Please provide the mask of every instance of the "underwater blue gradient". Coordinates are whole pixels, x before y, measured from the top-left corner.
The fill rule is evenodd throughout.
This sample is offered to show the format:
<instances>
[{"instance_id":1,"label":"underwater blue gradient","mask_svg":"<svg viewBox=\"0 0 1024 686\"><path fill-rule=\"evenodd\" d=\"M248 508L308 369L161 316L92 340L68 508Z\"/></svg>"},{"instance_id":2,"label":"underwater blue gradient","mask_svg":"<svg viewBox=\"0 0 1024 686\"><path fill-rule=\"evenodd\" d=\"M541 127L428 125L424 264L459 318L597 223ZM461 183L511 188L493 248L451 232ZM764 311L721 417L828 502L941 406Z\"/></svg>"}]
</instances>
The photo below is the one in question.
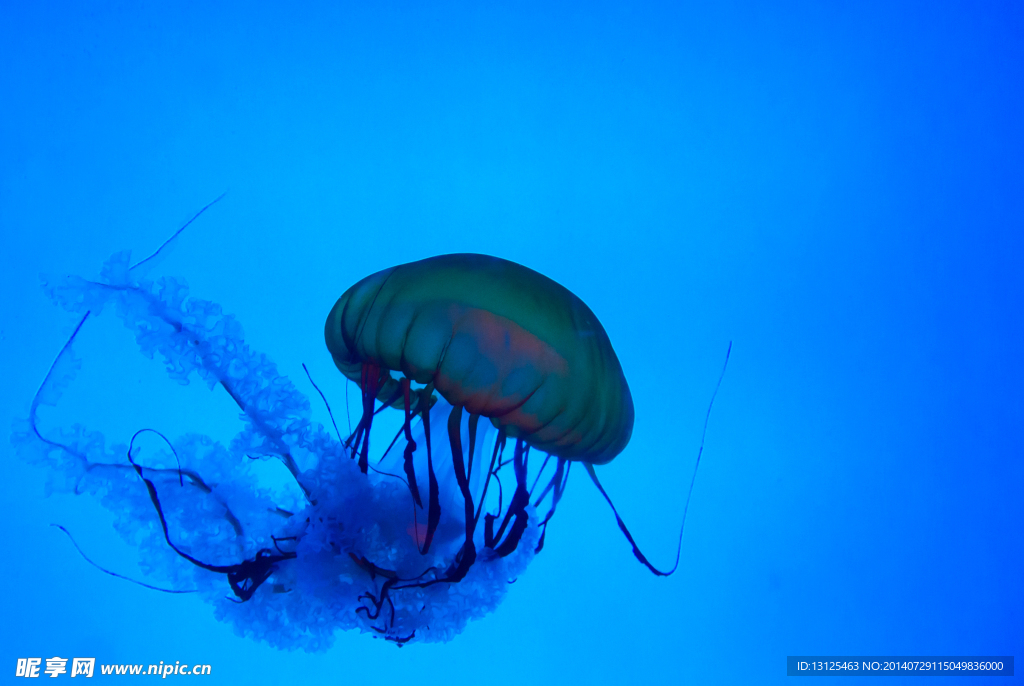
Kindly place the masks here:
<instances>
[{"instance_id":1,"label":"underwater blue gradient","mask_svg":"<svg viewBox=\"0 0 1024 686\"><path fill-rule=\"evenodd\" d=\"M136 550L116 536L111 515L89 496L44 495L47 473L18 459L6 438L0 444L5 593L0 601L0 681L12 680L17 657L94 656L100 663L212 663L214 684L336 683L781 683L788 654L1024 655L1024 268L1024 11L1014 3L508 4L331 3L287 9L269 4L2 3L0 17L0 430L26 416L32 395L77 320L48 301L39 274L94 276L113 252L147 255L206 203L226 190L229 194L182 234L156 271L188 282L192 295L218 303L240 320L250 345L266 354L314 402L302 362L337 408L346 390L323 345L323 318L345 287L384 267L447 252L483 252L520 262L569 287L598 314L615 347L633 392L637 420L629 448L598 474L646 554L656 565L669 566L708 403L730 339L733 355L712 414L676 575L657 579L636 561L594 485L575 471L539 554L492 615L472 622L450 643L396 647L355 632L341 633L328 653L286 652L237 636L199 598L153 593L90 568L52 522L66 526L91 558L126 575L141 577ZM230 401L196 383L180 387L141 354L121 324L109 315L85 327L76 351L84 364L50 424L81 422L123 442L145 425L175 436L192 431L227 440L241 427ZM315 401L314 420L330 421Z\"/></svg>"}]
</instances>

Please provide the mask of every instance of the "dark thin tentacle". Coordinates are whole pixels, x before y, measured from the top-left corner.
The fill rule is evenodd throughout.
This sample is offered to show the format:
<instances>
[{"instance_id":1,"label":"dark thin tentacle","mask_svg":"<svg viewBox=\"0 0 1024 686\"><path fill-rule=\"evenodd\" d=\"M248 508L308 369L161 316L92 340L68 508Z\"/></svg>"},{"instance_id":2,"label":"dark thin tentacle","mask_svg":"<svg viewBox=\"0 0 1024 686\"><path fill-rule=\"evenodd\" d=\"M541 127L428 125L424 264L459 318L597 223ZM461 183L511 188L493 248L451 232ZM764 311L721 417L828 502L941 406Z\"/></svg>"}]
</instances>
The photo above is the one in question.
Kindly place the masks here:
<instances>
[{"instance_id":1,"label":"dark thin tentacle","mask_svg":"<svg viewBox=\"0 0 1024 686\"><path fill-rule=\"evenodd\" d=\"M197 212L193 216L163 243L150 255L129 268L130 272L154 258L169 244L200 216L208 209L226 196L226 191L208 203Z\"/></svg>"},{"instance_id":2,"label":"dark thin tentacle","mask_svg":"<svg viewBox=\"0 0 1024 686\"><path fill-rule=\"evenodd\" d=\"M712 408L726 371L729 359L731 353L732 341L729 341L724 363L708 406L703 426L701 440L695 465L688 491L684 509L683 518L680 531L680 541L682 537L682 529L684 525L697 473L704 448L707 429Z\"/></svg>"},{"instance_id":3,"label":"dark thin tentacle","mask_svg":"<svg viewBox=\"0 0 1024 686\"><path fill-rule=\"evenodd\" d=\"M441 516L441 508L439 502L439 489L433 465L430 432L429 405L428 401L421 410L427 453L428 475L428 516L427 529L421 554L425 555L428 551Z\"/></svg>"},{"instance_id":4,"label":"dark thin tentacle","mask_svg":"<svg viewBox=\"0 0 1024 686\"><path fill-rule=\"evenodd\" d=\"M352 432L351 414L350 410L349 397L349 387L352 381L345 376L346 383L345 384L345 395L346 413L348 425L348 430L350 436Z\"/></svg>"},{"instance_id":5,"label":"dark thin tentacle","mask_svg":"<svg viewBox=\"0 0 1024 686\"><path fill-rule=\"evenodd\" d=\"M488 547L494 547L494 543L501 539L515 512L517 502L516 498L519 494L518 485L520 473L519 466L521 462L524 448L524 441L517 439L512 460L515 465L514 470L517 481L517 490L513 493L513 497L510 501L509 507L496 534L490 536L492 542ZM499 514L500 516L501 507L499 503Z\"/></svg>"},{"instance_id":6,"label":"dark thin tentacle","mask_svg":"<svg viewBox=\"0 0 1024 686\"><path fill-rule=\"evenodd\" d=\"M34 396L30 405L29 418L29 425L36 437L45 444L59 448L83 460L88 464L87 458L64 444L44 438L38 428L38 408L41 402L41 395L49 383L54 372L61 359L67 354L71 346L91 312L87 310L61 349L55 357Z\"/></svg>"},{"instance_id":7,"label":"dark thin tentacle","mask_svg":"<svg viewBox=\"0 0 1024 686\"><path fill-rule=\"evenodd\" d=\"M535 550L535 554L540 552L543 548L546 536L547 525L551 519L564 492L568 479L569 472L572 462L559 458L556 473L549 484L549 489L553 484L554 490L551 507L541 524L542 531ZM541 502L547 493L547 488L538 500L535 506Z\"/></svg>"},{"instance_id":8,"label":"dark thin tentacle","mask_svg":"<svg viewBox=\"0 0 1024 686\"><path fill-rule=\"evenodd\" d=\"M197 566L212 572L226 574L231 588L235 595L243 602L250 599L258 587L270 577L274 570L274 565L279 562L297 557L296 553L284 553L275 555L267 548L259 550L253 558L233 565L211 565L203 562L182 551L171 541L165 516L154 483L143 475L143 468L134 461L129 452L127 459L146 486L151 500L157 512L167 544L180 556Z\"/></svg>"},{"instance_id":9,"label":"dark thin tentacle","mask_svg":"<svg viewBox=\"0 0 1024 686\"><path fill-rule=\"evenodd\" d=\"M474 510L473 501L469 486L463 455L461 439L461 419L463 410L462 406L454 406L448 418L448 431L453 460L453 465L455 476L464 500L464 511L466 538L462 547L456 557L456 561L446 573L447 579L452 582L457 582L465 577L476 558L476 550L473 539L476 523L474 516Z\"/></svg>"},{"instance_id":10,"label":"dark thin tentacle","mask_svg":"<svg viewBox=\"0 0 1024 686\"><path fill-rule=\"evenodd\" d=\"M376 396L380 386L381 369L376 365L367 363L362 365L361 371L362 415L354 433L345 442L345 446L353 448L358 457L358 462L360 470L363 474L367 474L369 445L373 419Z\"/></svg>"},{"instance_id":11,"label":"dark thin tentacle","mask_svg":"<svg viewBox=\"0 0 1024 686\"><path fill-rule=\"evenodd\" d=\"M527 526L529 517L525 509L529 504L529 493L526 488L529 445L525 445L521 451L517 449L514 463L517 486L509 505L508 512L501 528L503 531L511 515L513 519L507 535L500 545L494 549L497 554L504 557L515 551ZM501 533L496 537L501 539Z\"/></svg>"},{"instance_id":12,"label":"dark thin tentacle","mask_svg":"<svg viewBox=\"0 0 1024 686\"><path fill-rule=\"evenodd\" d=\"M411 405L411 393L409 378L403 377L400 384L403 395L404 405L404 418L403 429L406 441L403 457L403 467L406 475L413 500L416 506L423 508L414 469L413 456L417 446L412 436L411 429L411 423L413 415Z\"/></svg>"},{"instance_id":13,"label":"dark thin tentacle","mask_svg":"<svg viewBox=\"0 0 1024 686\"><path fill-rule=\"evenodd\" d=\"M402 395L402 391L400 387L395 390L395 391L388 400L382 403L381 406L374 411L374 415L378 414L387 408L392 406Z\"/></svg>"},{"instance_id":14,"label":"dark thin tentacle","mask_svg":"<svg viewBox=\"0 0 1024 686\"><path fill-rule=\"evenodd\" d=\"M612 509L617 521L618 526L632 546L634 555L653 573L658 576L668 576L674 573L678 567L681 554L681 545L687 512L704 446L708 422L713 405L725 373L731 351L732 342L730 341L724 363L709 404L703 428L701 441L695 466L684 507L683 516L677 546L677 552L674 564L668 571L659 570L651 564L640 550L608 495L600 483L592 464L584 462L585 468L600 492Z\"/></svg>"},{"instance_id":15,"label":"dark thin tentacle","mask_svg":"<svg viewBox=\"0 0 1024 686\"><path fill-rule=\"evenodd\" d=\"M384 452L378 460L378 465L386 458L390 451L394 446L397 442L398 438L402 437L403 430L404 429L400 428L386 450Z\"/></svg>"},{"instance_id":16,"label":"dark thin tentacle","mask_svg":"<svg viewBox=\"0 0 1024 686\"><path fill-rule=\"evenodd\" d=\"M488 487L494 468L495 463L499 458L499 454L504 448L506 437L504 429L499 429L498 435L496 439L488 472L477 509L475 514L474 519L478 521L480 516L480 512L483 507L484 501L486 497Z\"/></svg>"},{"instance_id":17,"label":"dark thin tentacle","mask_svg":"<svg viewBox=\"0 0 1024 686\"><path fill-rule=\"evenodd\" d=\"M469 418L468 425L469 447L468 454L467 481L471 479L472 475L476 442L478 426L480 414L471 413Z\"/></svg>"},{"instance_id":18,"label":"dark thin tentacle","mask_svg":"<svg viewBox=\"0 0 1024 686\"><path fill-rule=\"evenodd\" d=\"M91 565L103 572L109 575L135 584L149 589L172 594L185 594L198 592L198 589L180 590L163 588L151 585L131 578L105 568L95 562L87 556L67 529L63 526L52 522L51 526L58 528L64 532L83 559Z\"/></svg>"},{"instance_id":19,"label":"dark thin tentacle","mask_svg":"<svg viewBox=\"0 0 1024 686\"><path fill-rule=\"evenodd\" d=\"M311 384L318 393L322 399L328 412L339 441L340 443L342 441L332 410L324 394L318 386L313 380L309 371L305 363L302 363L302 367L306 374Z\"/></svg>"},{"instance_id":20,"label":"dark thin tentacle","mask_svg":"<svg viewBox=\"0 0 1024 686\"><path fill-rule=\"evenodd\" d=\"M551 458L551 454L547 454L543 463L535 478L533 485L532 485L529 490L531 497L543 473L546 466ZM547 490L545 488L545 493ZM540 497L543 498L543 495Z\"/></svg>"},{"instance_id":21,"label":"dark thin tentacle","mask_svg":"<svg viewBox=\"0 0 1024 686\"><path fill-rule=\"evenodd\" d=\"M143 428L134 433L130 440L128 451L131 454L136 439L141 433L148 432L153 433L160 437L167 445L175 458L179 479L179 485L183 487L182 471L179 457L171 441L163 434L156 430L148 428Z\"/></svg>"},{"instance_id":22,"label":"dark thin tentacle","mask_svg":"<svg viewBox=\"0 0 1024 686\"><path fill-rule=\"evenodd\" d=\"M408 486L406 479L399 475L377 469L370 464L369 470L381 475L395 478L399 480Z\"/></svg>"},{"instance_id":23,"label":"dark thin tentacle","mask_svg":"<svg viewBox=\"0 0 1024 686\"><path fill-rule=\"evenodd\" d=\"M466 526L465 542L452 563L441 576L423 581L417 581L436 568L431 567L414 579L400 579L392 572L388 582L383 585L379 598L367 593L359 598L371 601L375 609L361 608L368 618L375 619L379 614L389 592L412 588L425 588L440 583L457 583L465 577L474 563L477 555L473 538L480 511L475 511L469 485L461 438L461 418L463 410L462 406L454 406L448 418L448 431L453 459L453 470L464 499ZM525 487L527 463L529 449L521 440L517 440L516 459L517 495L510 504L510 511L515 504L517 510L510 514L514 519L508 534L496 551L500 555L505 556L515 550L527 523L525 511L520 511L530 501ZM367 560L350 554L352 558L373 576L382 571ZM500 430L490 465L498 459L505 442L504 432ZM492 526L494 517L488 514L488 526ZM489 533L485 533L485 539L494 539ZM424 417L425 426L430 425ZM519 507L520 500L525 504ZM493 471L489 470L489 478Z\"/></svg>"}]
</instances>

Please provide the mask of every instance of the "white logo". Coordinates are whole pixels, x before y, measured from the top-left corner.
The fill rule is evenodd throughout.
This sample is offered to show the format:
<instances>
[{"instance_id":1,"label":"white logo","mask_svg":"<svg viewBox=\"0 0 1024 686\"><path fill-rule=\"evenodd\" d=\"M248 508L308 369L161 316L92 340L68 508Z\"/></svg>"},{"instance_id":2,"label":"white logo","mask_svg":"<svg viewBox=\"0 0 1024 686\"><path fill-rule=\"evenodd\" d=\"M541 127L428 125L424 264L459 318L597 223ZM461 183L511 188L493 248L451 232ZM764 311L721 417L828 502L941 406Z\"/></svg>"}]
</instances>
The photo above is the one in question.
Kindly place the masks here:
<instances>
[{"instance_id":1,"label":"white logo","mask_svg":"<svg viewBox=\"0 0 1024 686\"><path fill-rule=\"evenodd\" d=\"M35 678L40 677L40 668L43 661L42 658L17 658L16 677ZM95 658L73 658L70 677L83 676L89 678L94 676ZM52 679L68 672L67 668L68 658L55 657L47 658L44 673Z\"/></svg>"}]
</instances>

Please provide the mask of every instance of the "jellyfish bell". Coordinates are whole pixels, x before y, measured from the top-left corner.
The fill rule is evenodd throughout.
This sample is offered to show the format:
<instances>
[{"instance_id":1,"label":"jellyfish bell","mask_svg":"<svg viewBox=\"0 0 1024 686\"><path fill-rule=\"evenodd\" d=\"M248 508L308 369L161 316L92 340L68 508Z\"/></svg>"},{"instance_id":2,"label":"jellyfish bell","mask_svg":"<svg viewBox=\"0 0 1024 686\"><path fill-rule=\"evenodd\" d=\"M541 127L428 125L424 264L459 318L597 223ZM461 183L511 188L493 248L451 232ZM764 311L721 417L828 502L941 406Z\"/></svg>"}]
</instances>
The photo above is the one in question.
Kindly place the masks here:
<instances>
[{"instance_id":1,"label":"jellyfish bell","mask_svg":"<svg viewBox=\"0 0 1024 686\"><path fill-rule=\"evenodd\" d=\"M336 368L359 387L362 413L347 437L312 422L309 401L268 358L247 346L240 324L216 304L190 296L184 283L171 278L148 279L153 256L133 264L125 253L107 263L96 281L70 276L50 284L53 301L82 318L51 367L12 439L20 455L60 474L68 492L97 494L115 514L117 532L139 546L145 566L164 579L164 590L195 590L239 633L283 648L326 649L339 629L358 629L397 643L450 640L471 620L491 612L540 549L573 465L581 462L610 504L593 468L619 455L630 439L634 411L628 385L605 330L582 300L552 280L513 262L479 254L444 255L371 274L344 292L328 315L324 338ZM152 461L132 441L108 448L104 435L81 428L47 430L42 426L40 407L56 403L75 370L71 349L88 319L106 308L121 318L147 356L162 359L170 377L184 384L197 379L229 398L240 409L244 427L228 446L194 434L171 440L153 428L173 457ZM294 480L301 495L284 508L260 482L252 467L264 460L279 460ZM373 419L381 413L398 413L398 433L383 436ZM617 521L641 562L660 574L641 553L616 512Z\"/></svg>"},{"instance_id":2,"label":"jellyfish bell","mask_svg":"<svg viewBox=\"0 0 1024 686\"><path fill-rule=\"evenodd\" d=\"M337 367L346 377L363 385L368 368L380 370L380 378L370 381L378 386L376 399L387 402L396 391L393 371L419 384L431 384L451 404L488 418L493 425L539 450L564 459L599 464L607 463L623 450L630 438L634 417L632 400L624 374L607 335L596 316L578 297L551 279L511 261L479 254L454 254L435 257L383 270L367 277L348 289L333 306L325 326L325 341Z\"/></svg>"}]
</instances>

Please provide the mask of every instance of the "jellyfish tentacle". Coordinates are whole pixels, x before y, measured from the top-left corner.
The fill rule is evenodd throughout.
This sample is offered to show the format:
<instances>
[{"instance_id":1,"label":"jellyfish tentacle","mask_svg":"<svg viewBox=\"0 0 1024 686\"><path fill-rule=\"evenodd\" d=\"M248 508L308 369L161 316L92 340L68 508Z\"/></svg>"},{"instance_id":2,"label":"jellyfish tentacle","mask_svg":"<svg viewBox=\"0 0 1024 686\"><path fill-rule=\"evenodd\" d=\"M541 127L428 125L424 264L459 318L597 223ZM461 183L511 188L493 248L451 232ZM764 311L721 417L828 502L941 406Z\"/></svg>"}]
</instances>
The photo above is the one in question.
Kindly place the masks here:
<instances>
[{"instance_id":1,"label":"jellyfish tentacle","mask_svg":"<svg viewBox=\"0 0 1024 686\"><path fill-rule=\"evenodd\" d=\"M161 438L170 449L175 459L177 470L179 477L179 485L183 486L182 472L180 460L178 454L170 440L162 432L149 428L144 428L136 431L130 439L128 452L131 453L135 441L140 434L147 432L152 433Z\"/></svg>"},{"instance_id":2,"label":"jellyfish tentacle","mask_svg":"<svg viewBox=\"0 0 1024 686\"><path fill-rule=\"evenodd\" d=\"M454 405L449 414L447 425L455 477L464 501L465 539L454 560L440 577L422 581L389 577L389 581L393 579L396 583L385 584L379 597L365 596L372 599L378 614L388 592L412 588L427 588L438 583L458 583L466 577L477 558L474 536L479 513L475 508L469 482L467 464L471 467L473 451L475 447L477 422L472 421L473 417L480 418L474 414L470 416L470 450L468 459L464 457L461 435L461 426L464 407ZM498 552L499 556L505 556L514 550L526 525L517 513L510 513L517 517L505 541ZM525 491L526 452L521 440L518 447L519 457L519 489ZM363 562L370 566L371 574L381 571L363 558ZM491 465L499 456L499 445L496 444ZM504 436L500 434L498 443L504 445ZM375 619L377 615L369 615L369 609L364 609L368 617ZM418 575L420 579L429 572L431 568Z\"/></svg>"},{"instance_id":3,"label":"jellyfish tentacle","mask_svg":"<svg viewBox=\"0 0 1024 686\"><path fill-rule=\"evenodd\" d=\"M359 457L358 463L361 472L366 475L368 464L369 442L373 419L375 415L387 407L391 406L401 395L401 388L396 388L380 408L375 409L375 400L383 385L383 379L390 374L377 365L368 363L362 366L361 379L362 401L363 409L361 418L354 433L345 442L346 447L351 447Z\"/></svg>"},{"instance_id":4,"label":"jellyfish tentacle","mask_svg":"<svg viewBox=\"0 0 1024 686\"><path fill-rule=\"evenodd\" d=\"M556 471L534 503L534 507L538 507L548 494L557 484L562 477L562 473L563 467L561 458L556 460ZM550 456L548 455L530 490L531 496L536 487Z\"/></svg>"},{"instance_id":5,"label":"jellyfish tentacle","mask_svg":"<svg viewBox=\"0 0 1024 686\"><path fill-rule=\"evenodd\" d=\"M79 459L87 466L89 462L87 457L66 444L44 437L38 427L38 409L48 391L55 397L51 397L48 402L54 403L58 400L59 387L68 381L76 369L69 369L62 380L55 378L59 367L66 364L65 360L71 360L70 353L72 345L92 311L86 311L59 352L55 357L32 399L29 410L28 423L31 430L38 440L49 446L57 448Z\"/></svg>"},{"instance_id":6,"label":"jellyfish tentacle","mask_svg":"<svg viewBox=\"0 0 1024 686\"><path fill-rule=\"evenodd\" d=\"M598 479L593 466L588 463L584 463L585 468L599 491L611 508L613 512L619 527L632 547L635 557L653 573L657 576L669 576L676 571L680 557L682 534L682 527L680 531L679 545L675 562L671 568L667 571L660 570L651 564L638 546L608 495Z\"/></svg>"},{"instance_id":7,"label":"jellyfish tentacle","mask_svg":"<svg viewBox=\"0 0 1024 686\"><path fill-rule=\"evenodd\" d=\"M311 384L320 396L323 401L334 428L339 442L342 441L340 433L332 411L326 397L317 384L313 380L311 375L305 363L302 363L302 367L308 378Z\"/></svg>"},{"instance_id":8,"label":"jellyfish tentacle","mask_svg":"<svg viewBox=\"0 0 1024 686\"><path fill-rule=\"evenodd\" d=\"M512 516L512 525L504 541L494 550L499 556L505 557L515 551L528 524L529 516L525 509L530 503L529 493L526 487L527 471L527 463L530 447L527 443L514 457L514 469L517 485L501 528L502 532ZM500 531L497 538L501 538Z\"/></svg>"},{"instance_id":9,"label":"jellyfish tentacle","mask_svg":"<svg viewBox=\"0 0 1024 686\"><path fill-rule=\"evenodd\" d=\"M496 516L488 513L485 517L485 545L494 550L499 556L504 557L510 554L516 549L528 522L529 517L525 510L530 499L526 484L529 447L522 439L517 439L514 454L512 459L517 485L498 531L494 532L493 527ZM505 537L506 528L512 525ZM499 502L499 516L502 509Z\"/></svg>"},{"instance_id":10,"label":"jellyfish tentacle","mask_svg":"<svg viewBox=\"0 0 1024 686\"><path fill-rule=\"evenodd\" d=\"M296 552L274 554L270 549L265 548L258 550L254 558L232 565L212 565L201 561L180 549L171 539L165 515L154 483L143 475L143 467L135 462L129 451L126 458L145 485L153 505L157 512L166 542L178 555L200 568L217 573L226 574L233 593L243 602L250 599L258 587L268 579L274 571L277 563L298 557Z\"/></svg>"},{"instance_id":11,"label":"jellyfish tentacle","mask_svg":"<svg viewBox=\"0 0 1024 686\"><path fill-rule=\"evenodd\" d=\"M675 572L679 565L684 527L699 465L702 456L710 415L727 368L731 352L732 342L730 340L724 362L709 403L704 422L700 444L691 480L684 505L677 545L677 552L673 566L667 571L663 571L653 566L642 553L616 509L612 501L598 479L593 465L587 461L583 463L592 480L613 511L618 525L632 547L634 554L641 563L657 576L669 576Z\"/></svg>"},{"instance_id":12,"label":"jellyfish tentacle","mask_svg":"<svg viewBox=\"0 0 1024 686\"><path fill-rule=\"evenodd\" d=\"M129 268L129 272L133 271L150 261L154 259L188 227L194 222L208 209L221 200L226 196L227 191L225 191L208 203L197 212L173 234L167 239L152 253Z\"/></svg>"},{"instance_id":13,"label":"jellyfish tentacle","mask_svg":"<svg viewBox=\"0 0 1024 686\"><path fill-rule=\"evenodd\" d=\"M541 530L541 534L534 552L539 553L543 548L545 540L547 527L548 523L551 519L563 494L567 484L569 471L573 462L559 458L556 473L534 505L536 507L542 502L549 490L554 486L554 492L550 509L540 524Z\"/></svg>"},{"instance_id":14,"label":"jellyfish tentacle","mask_svg":"<svg viewBox=\"0 0 1024 686\"><path fill-rule=\"evenodd\" d=\"M217 304L187 296L187 289L172 279L165 279L158 283L131 281L116 256L104 267L108 283L71 278L62 285L50 288L52 297L67 309L74 311L83 303L92 303L99 308L111 300L116 300L119 315L127 327L135 330L137 340L145 354L162 353L171 376L185 383L193 370L211 386L220 385L240 408L256 434L273 449L268 451L281 459L307 497L311 497L288 442L306 448L309 442L304 435L309 425L305 416L309 408L308 402L264 355L252 352L241 338L240 328L232 316L224 315ZM161 325L171 327L172 333L159 330Z\"/></svg>"},{"instance_id":15,"label":"jellyfish tentacle","mask_svg":"<svg viewBox=\"0 0 1024 686\"><path fill-rule=\"evenodd\" d=\"M102 493L107 505L118 510L121 535L144 534L143 560L150 569L169 573L183 589L193 585L242 631L278 646L321 650L330 644L335 629L358 628L394 642L450 640L469 620L491 611L532 558L541 530L529 493L558 498L563 482L538 457L539 480L526 478L531 441L513 424L507 431L518 435L518 452L504 458L507 432L496 421L497 439L479 429L480 416L491 417L485 403L455 402L460 408L431 417L429 410L445 393L433 396L434 382L402 363L398 376L379 359L367 357L345 367L361 385L363 417L343 436L326 398L304 365L304 372L325 403L332 420L326 427L311 424L308 402L265 356L247 348L238 323L213 303L191 298L183 284L173 279L141 280L156 260L149 257L134 265L125 257L117 257L94 282L71 279L56 295L67 309L92 316L110 304L136 338L143 353L164 363L171 378L187 384L194 373L212 390L219 386L240 410L245 427L227 451L206 437L192 436L169 443L178 461L144 459L136 439L126 448L101 453L88 439L52 436L81 454L96 477L81 481L82 489ZM403 456L393 452L376 470L390 478L370 475L369 445L374 416L389 406L405 415L386 455L404 434ZM297 504L275 502L276 479L255 467L247 457L279 458L304 491ZM27 434L38 453L61 459L55 466L73 476L82 473L77 460ZM453 336L440 339L444 369L454 366L465 353ZM352 327L359 349L365 349L377 333L365 322ZM491 519L492 548L484 551L481 515L492 513L495 501L499 506ZM515 472L515 492L504 502L501 471L507 465ZM375 294L374 317L390 306L387 290ZM447 419L448 440L434 446L429 439ZM481 443L496 440L489 463ZM386 436L373 436L373 444L385 448ZM225 576L233 593L221 593ZM245 536L232 539L230 526ZM403 468L384 466L402 459ZM363 363L374 363L378 369L361 369ZM164 245L153 256L165 255Z\"/></svg>"},{"instance_id":16,"label":"jellyfish tentacle","mask_svg":"<svg viewBox=\"0 0 1024 686\"><path fill-rule=\"evenodd\" d=\"M479 521L480 514L487 494L489 483L494 471L496 461L500 460L500 453L503 451L506 439L505 429L498 429L498 434L496 438L489 467L487 476L485 479L479 504L473 519Z\"/></svg>"},{"instance_id":17,"label":"jellyfish tentacle","mask_svg":"<svg viewBox=\"0 0 1024 686\"><path fill-rule=\"evenodd\" d=\"M424 539L424 543L420 551L424 556L428 552L441 517L441 509L439 499L439 487L433 466L433 462L430 433L430 421L429 416L430 408L428 401L421 409L422 425L424 430L427 455L428 477L428 515L427 528Z\"/></svg>"},{"instance_id":18,"label":"jellyfish tentacle","mask_svg":"<svg viewBox=\"0 0 1024 686\"><path fill-rule=\"evenodd\" d=\"M180 486L184 486L183 475L189 475L190 483L208 495L213 493L213 489L205 483L203 479L196 473L190 470L183 470L180 465L180 461L177 450L166 436L159 431L149 428L143 428L135 432L130 440L128 448L128 455L132 454L136 440L140 434L147 432L156 434L167 444L175 458L177 465L176 470ZM225 517L231 525L237 536L243 536L243 526L226 502L214 493L214 498L225 509ZM166 470L154 470L150 470L161 472Z\"/></svg>"},{"instance_id":19,"label":"jellyfish tentacle","mask_svg":"<svg viewBox=\"0 0 1024 686\"><path fill-rule=\"evenodd\" d=\"M473 540L476 523L474 516L473 498L470 491L466 468L463 458L461 439L461 422L463 410L463 406L453 406L448 421L448 430L456 479L464 500L465 533L465 542L456 557L456 562L449 570L446 575L452 582L460 581L466 574L476 559L476 548ZM472 447L469 459L472 465ZM471 433L471 447L474 440Z\"/></svg>"},{"instance_id":20,"label":"jellyfish tentacle","mask_svg":"<svg viewBox=\"0 0 1024 686\"><path fill-rule=\"evenodd\" d=\"M363 611L368 620L375 620L379 618L381 610L385 602L389 602L389 591L394 584L398 581L397 577L391 577L384 582L381 588L379 597L369 593L365 593L359 596L359 600L367 599L374 605L374 609L372 613L367 607L363 606L356 608L356 613Z\"/></svg>"},{"instance_id":21,"label":"jellyfish tentacle","mask_svg":"<svg viewBox=\"0 0 1024 686\"><path fill-rule=\"evenodd\" d=\"M536 476L532 485L529 490L531 497L538 484L551 457L549 452L545 457L545 458ZM551 481L545 489L544 494L551 488ZM544 496L543 494L540 496L541 500Z\"/></svg>"},{"instance_id":22,"label":"jellyfish tentacle","mask_svg":"<svg viewBox=\"0 0 1024 686\"><path fill-rule=\"evenodd\" d=\"M471 413L468 422L468 434L469 440L468 459L467 480L471 480L473 467L477 434L478 426L481 414L475 413Z\"/></svg>"},{"instance_id":23,"label":"jellyfish tentacle","mask_svg":"<svg viewBox=\"0 0 1024 686\"><path fill-rule=\"evenodd\" d=\"M491 533L487 535L488 547L494 548L503 535L514 513L514 510L517 503L516 498L519 494L518 489L513 495L497 533ZM524 448L522 439L517 439L512 460L516 466L514 468L514 472L518 482L519 473L518 466L521 460ZM499 517L503 508L499 500L498 513ZM493 528L493 521L498 518L495 516L491 516L491 525ZM499 471L503 465L500 462L498 467Z\"/></svg>"},{"instance_id":24,"label":"jellyfish tentacle","mask_svg":"<svg viewBox=\"0 0 1024 686\"><path fill-rule=\"evenodd\" d=\"M413 415L411 404L411 397L410 380L403 376L400 383L404 404L404 418L403 429L406 441L403 457L403 465L413 500L417 507L423 508L416 479L413 461L413 456L417 446L412 436L411 429L411 423Z\"/></svg>"},{"instance_id":25,"label":"jellyfish tentacle","mask_svg":"<svg viewBox=\"0 0 1024 686\"><path fill-rule=\"evenodd\" d=\"M382 404L374 411L374 415L378 414L388 408L393 406L398 399L402 397L402 390L400 386L396 384L391 394L386 396L386 400L382 400ZM392 385L385 382L380 384L380 388L379 392L383 393L387 386Z\"/></svg>"},{"instance_id":26,"label":"jellyfish tentacle","mask_svg":"<svg viewBox=\"0 0 1024 686\"><path fill-rule=\"evenodd\" d=\"M87 556L75 540L69 531L63 526L59 524L50 524L64 532L82 558L92 566L109 575L152 590L173 594L185 594L198 592L198 589L189 589L181 590L164 588L142 582L132 578L107 569L97 563Z\"/></svg>"}]
</instances>

